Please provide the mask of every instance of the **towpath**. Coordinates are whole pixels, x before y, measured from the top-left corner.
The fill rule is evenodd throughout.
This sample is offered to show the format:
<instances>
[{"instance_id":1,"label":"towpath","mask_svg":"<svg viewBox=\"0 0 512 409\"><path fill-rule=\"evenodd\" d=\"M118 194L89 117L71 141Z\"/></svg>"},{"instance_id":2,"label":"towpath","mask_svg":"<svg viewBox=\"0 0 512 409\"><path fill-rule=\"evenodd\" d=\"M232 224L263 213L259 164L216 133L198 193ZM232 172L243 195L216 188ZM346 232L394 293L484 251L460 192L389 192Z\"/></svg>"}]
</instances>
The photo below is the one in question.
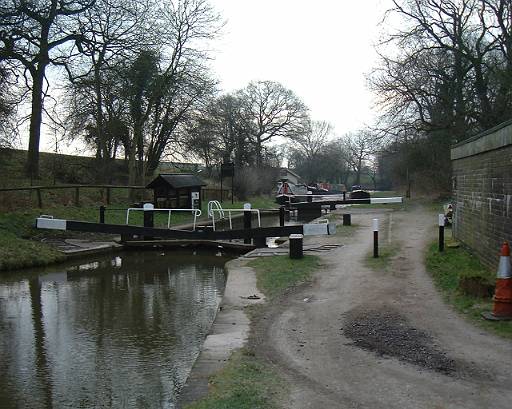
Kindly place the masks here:
<instances>
[{"instance_id":1,"label":"towpath","mask_svg":"<svg viewBox=\"0 0 512 409\"><path fill-rule=\"evenodd\" d=\"M442 301L423 265L425 247L435 236L435 215L418 206L408 211L377 213L364 210L351 216L360 227L351 239L342 236L315 238L321 243L341 241L345 245L322 255L322 266L311 285L303 286L270 305L254 327L253 340L255 352L268 359L290 384L290 391L282 406L288 408L463 408L468 409L497 408L510 409L512 404L512 342L490 335L463 319ZM380 217L384 240L400 246L387 271L374 271L365 266L364 259L372 249L371 221L372 217Z\"/></svg>"}]
</instances>

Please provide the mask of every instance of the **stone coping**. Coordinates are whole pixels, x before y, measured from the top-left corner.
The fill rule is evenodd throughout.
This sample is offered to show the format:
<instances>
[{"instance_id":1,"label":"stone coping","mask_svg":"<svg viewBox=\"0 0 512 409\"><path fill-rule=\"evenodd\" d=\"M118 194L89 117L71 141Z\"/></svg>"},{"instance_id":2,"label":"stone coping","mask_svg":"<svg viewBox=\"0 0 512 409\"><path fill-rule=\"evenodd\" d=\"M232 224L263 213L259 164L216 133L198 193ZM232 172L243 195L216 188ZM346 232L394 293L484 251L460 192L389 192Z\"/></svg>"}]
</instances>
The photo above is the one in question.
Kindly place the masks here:
<instances>
[{"instance_id":1,"label":"stone coping","mask_svg":"<svg viewBox=\"0 0 512 409\"><path fill-rule=\"evenodd\" d=\"M512 145L512 120L503 123L497 126L455 145L451 149L451 160L455 160L480 154L489 151L498 149L507 146Z\"/></svg>"}]
</instances>

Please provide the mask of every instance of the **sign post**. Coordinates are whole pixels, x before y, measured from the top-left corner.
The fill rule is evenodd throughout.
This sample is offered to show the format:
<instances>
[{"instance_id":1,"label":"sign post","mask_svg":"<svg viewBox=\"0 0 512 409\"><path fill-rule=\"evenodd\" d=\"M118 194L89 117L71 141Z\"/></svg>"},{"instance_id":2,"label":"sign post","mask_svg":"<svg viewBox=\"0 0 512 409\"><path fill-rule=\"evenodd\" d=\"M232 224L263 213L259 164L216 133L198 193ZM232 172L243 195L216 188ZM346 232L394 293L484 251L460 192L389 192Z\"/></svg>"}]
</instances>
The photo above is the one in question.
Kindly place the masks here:
<instances>
[{"instance_id":1,"label":"sign post","mask_svg":"<svg viewBox=\"0 0 512 409\"><path fill-rule=\"evenodd\" d=\"M232 162L227 162L229 163L225 163L221 164L221 201L222 203L223 191L223 178L226 177L231 177L231 183L232 205L234 202L233 188L234 172L234 163Z\"/></svg>"}]
</instances>

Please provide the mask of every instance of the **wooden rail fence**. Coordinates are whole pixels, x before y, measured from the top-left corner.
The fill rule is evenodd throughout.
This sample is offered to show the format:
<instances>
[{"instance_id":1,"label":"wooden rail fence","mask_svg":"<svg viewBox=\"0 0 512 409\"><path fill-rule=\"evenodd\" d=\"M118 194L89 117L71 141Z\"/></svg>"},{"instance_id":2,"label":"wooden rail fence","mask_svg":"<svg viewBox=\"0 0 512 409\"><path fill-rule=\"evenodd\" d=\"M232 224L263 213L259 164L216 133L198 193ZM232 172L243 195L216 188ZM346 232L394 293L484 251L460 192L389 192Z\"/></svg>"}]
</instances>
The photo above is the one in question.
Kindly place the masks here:
<instances>
[{"instance_id":1,"label":"wooden rail fence","mask_svg":"<svg viewBox=\"0 0 512 409\"><path fill-rule=\"evenodd\" d=\"M111 190L116 189L146 190L146 186L130 186L108 185L94 185L72 184L66 185L36 186L0 188L0 194L4 192L20 192L24 191L36 193L38 207L43 208L43 197L42 192L45 191L68 189L74 190L74 206L80 206L80 189L103 189L105 193L105 201L107 205L111 205ZM220 200L221 196L221 192L220 189L202 189L202 194L203 200ZM226 200L231 197L231 190L223 189L222 194L223 199Z\"/></svg>"},{"instance_id":2,"label":"wooden rail fence","mask_svg":"<svg viewBox=\"0 0 512 409\"><path fill-rule=\"evenodd\" d=\"M37 198L37 203L39 208L43 208L43 200L42 191L49 190L74 189L74 204L79 207L80 203L80 189L88 189L92 188L105 190L106 196L106 203L110 205L111 197L111 189L132 189L137 190L146 189L145 186L128 186L106 185L54 185L52 186L34 186L10 188L0 188L0 193L5 192L15 192L26 191L30 192L35 191Z\"/></svg>"}]
</instances>

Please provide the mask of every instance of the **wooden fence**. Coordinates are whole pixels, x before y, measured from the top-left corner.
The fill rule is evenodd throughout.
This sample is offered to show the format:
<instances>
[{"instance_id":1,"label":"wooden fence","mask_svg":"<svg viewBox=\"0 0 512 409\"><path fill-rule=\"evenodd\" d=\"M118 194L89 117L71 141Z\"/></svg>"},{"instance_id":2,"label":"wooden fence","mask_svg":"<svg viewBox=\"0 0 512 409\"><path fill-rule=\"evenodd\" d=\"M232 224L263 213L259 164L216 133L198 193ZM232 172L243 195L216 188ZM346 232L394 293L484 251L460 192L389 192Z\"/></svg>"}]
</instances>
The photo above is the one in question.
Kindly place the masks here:
<instances>
[{"instance_id":1,"label":"wooden fence","mask_svg":"<svg viewBox=\"0 0 512 409\"><path fill-rule=\"evenodd\" d=\"M30 193L35 192L37 200L37 205L40 209L44 206L44 199L43 192L46 191L61 190L68 189L74 191L73 198L73 202L75 206L80 206L80 190L87 189L99 189L102 193L103 200L107 205L111 205L111 192L116 189L143 190L143 199L147 196L151 201L152 197L152 192L145 196L146 186L129 186L107 185L85 185L71 184L69 185L35 186L20 187L4 188L0 188L0 194L12 192L21 192L25 191ZM202 199L206 201L213 200L232 200L232 192L228 189L223 189L221 194L221 189L206 189L202 188Z\"/></svg>"},{"instance_id":2,"label":"wooden fence","mask_svg":"<svg viewBox=\"0 0 512 409\"><path fill-rule=\"evenodd\" d=\"M36 193L38 207L42 208L44 203L42 191L47 191L67 189L74 190L73 201L75 206L80 206L80 189L98 189L104 191L106 204L110 204L111 200L111 191L115 189L145 190L146 186L128 186L106 185L54 185L52 186L34 186L10 188L0 188L0 193L7 192L20 192L24 191Z\"/></svg>"}]
</instances>

